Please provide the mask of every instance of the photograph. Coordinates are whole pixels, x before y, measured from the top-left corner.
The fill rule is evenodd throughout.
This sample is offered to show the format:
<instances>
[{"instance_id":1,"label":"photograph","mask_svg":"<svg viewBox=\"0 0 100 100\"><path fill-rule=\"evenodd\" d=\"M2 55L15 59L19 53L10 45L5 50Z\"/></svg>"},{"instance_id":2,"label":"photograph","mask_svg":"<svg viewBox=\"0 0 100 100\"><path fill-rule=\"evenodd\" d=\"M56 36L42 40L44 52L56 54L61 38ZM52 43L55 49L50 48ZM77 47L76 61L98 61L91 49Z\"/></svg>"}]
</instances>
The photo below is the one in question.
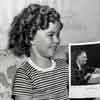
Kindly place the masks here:
<instances>
[{"instance_id":1,"label":"photograph","mask_svg":"<svg viewBox=\"0 0 100 100\"><path fill-rule=\"evenodd\" d=\"M100 60L99 62L100 56L100 41L96 42L92 42L82 43L75 43L69 44L69 71L70 69L69 74L70 74L69 81L70 79L69 84L70 85L69 87L70 97L71 95L73 99L75 97L79 98L88 97L88 98L95 97L100 97L99 93L100 91L100 87L99 89L100 83ZM76 95L75 91L79 92L80 93Z\"/></svg>"},{"instance_id":2,"label":"photograph","mask_svg":"<svg viewBox=\"0 0 100 100\"><path fill-rule=\"evenodd\" d=\"M100 0L0 0L0 100L72 100L100 100L100 52Z\"/></svg>"}]
</instances>

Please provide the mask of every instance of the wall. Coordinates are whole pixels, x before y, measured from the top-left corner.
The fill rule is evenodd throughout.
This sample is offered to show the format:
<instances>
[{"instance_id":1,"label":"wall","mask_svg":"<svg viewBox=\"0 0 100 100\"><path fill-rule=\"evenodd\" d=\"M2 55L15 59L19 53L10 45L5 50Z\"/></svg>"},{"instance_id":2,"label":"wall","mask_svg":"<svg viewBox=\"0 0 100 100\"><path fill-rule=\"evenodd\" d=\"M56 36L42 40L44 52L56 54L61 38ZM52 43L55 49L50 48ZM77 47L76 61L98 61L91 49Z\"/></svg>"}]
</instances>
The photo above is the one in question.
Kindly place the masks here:
<instances>
[{"instance_id":1,"label":"wall","mask_svg":"<svg viewBox=\"0 0 100 100\"><path fill-rule=\"evenodd\" d=\"M63 41L70 42L81 42L94 41L98 41L100 38L100 27L99 29L100 23L100 0L70 0L70 9L68 10L69 12L67 13L66 11L66 16L64 18L65 26L64 31L64 35L62 36L63 40Z\"/></svg>"},{"instance_id":2,"label":"wall","mask_svg":"<svg viewBox=\"0 0 100 100\"><path fill-rule=\"evenodd\" d=\"M82 42L93 41L97 41L99 40L99 36L100 28L99 29L100 21L100 17L99 19L100 13L100 0L15 0L17 1L11 0L0 0L0 49L5 49L7 47L8 37L8 33L10 26L10 24L13 18L16 14L22 10L22 8L26 6L30 3L34 3L47 4L51 6L56 8L61 14L62 18L62 20L64 23L64 27L61 34L61 44L68 44L70 42Z\"/></svg>"}]
</instances>

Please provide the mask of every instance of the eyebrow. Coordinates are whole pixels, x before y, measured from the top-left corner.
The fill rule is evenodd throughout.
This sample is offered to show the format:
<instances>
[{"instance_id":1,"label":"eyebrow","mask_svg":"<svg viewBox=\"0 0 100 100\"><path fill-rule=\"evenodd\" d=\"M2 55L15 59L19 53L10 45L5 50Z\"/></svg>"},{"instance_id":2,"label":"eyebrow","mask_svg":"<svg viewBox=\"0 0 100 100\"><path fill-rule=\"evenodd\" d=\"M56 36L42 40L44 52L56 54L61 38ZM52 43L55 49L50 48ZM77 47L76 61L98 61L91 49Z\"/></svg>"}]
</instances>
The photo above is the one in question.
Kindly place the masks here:
<instances>
[{"instance_id":1,"label":"eyebrow","mask_svg":"<svg viewBox=\"0 0 100 100\"><path fill-rule=\"evenodd\" d=\"M48 35L52 34L56 34L55 33L54 31L50 31L49 30Z\"/></svg>"},{"instance_id":2,"label":"eyebrow","mask_svg":"<svg viewBox=\"0 0 100 100\"><path fill-rule=\"evenodd\" d=\"M59 31L57 32L51 30L47 32L50 33L47 35L49 35L53 34L54 36L54 33L58 38L60 36L60 32ZM55 34L55 33L56 33L57 34Z\"/></svg>"}]
</instances>

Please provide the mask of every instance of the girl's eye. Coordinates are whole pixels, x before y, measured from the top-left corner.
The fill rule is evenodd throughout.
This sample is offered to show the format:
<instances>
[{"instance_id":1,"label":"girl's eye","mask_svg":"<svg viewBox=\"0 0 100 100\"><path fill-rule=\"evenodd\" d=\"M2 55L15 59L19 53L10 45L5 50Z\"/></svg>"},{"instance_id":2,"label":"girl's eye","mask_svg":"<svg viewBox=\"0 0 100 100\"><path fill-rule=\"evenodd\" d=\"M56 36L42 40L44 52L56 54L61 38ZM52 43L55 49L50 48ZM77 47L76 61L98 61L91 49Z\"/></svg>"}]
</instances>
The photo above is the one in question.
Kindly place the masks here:
<instances>
[{"instance_id":1,"label":"girl's eye","mask_svg":"<svg viewBox=\"0 0 100 100\"><path fill-rule=\"evenodd\" d=\"M53 37L53 34L51 34L47 36L52 37Z\"/></svg>"},{"instance_id":2,"label":"girl's eye","mask_svg":"<svg viewBox=\"0 0 100 100\"><path fill-rule=\"evenodd\" d=\"M50 34L52 35L48 35L51 37L53 37L53 34Z\"/></svg>"}]
</instances>

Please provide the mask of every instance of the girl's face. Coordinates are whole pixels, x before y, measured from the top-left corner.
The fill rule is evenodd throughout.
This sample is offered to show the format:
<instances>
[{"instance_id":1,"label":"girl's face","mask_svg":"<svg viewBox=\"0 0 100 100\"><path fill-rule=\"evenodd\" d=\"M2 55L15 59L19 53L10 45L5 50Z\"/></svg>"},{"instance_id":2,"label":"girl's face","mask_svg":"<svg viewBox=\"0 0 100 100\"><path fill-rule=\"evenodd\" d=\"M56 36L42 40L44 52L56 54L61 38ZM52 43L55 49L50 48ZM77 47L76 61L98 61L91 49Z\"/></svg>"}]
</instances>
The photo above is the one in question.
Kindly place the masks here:
<instances>
[{"instance_id":1,"label":"girl's face","mask_svg":"<svg viewBox=\"0 0 100 100\"><path fill-rule=\"evenodd\" d=\"M38 30L33 41L34 43L35 41L35 47L40 56L46 57L50 57L54 56L56 49L60 42L60 37L59 39L60 32L60 28L58 24L57 23L53 24L55 23L49 23L49 28L44 30Z\"/></svg>"}]
</instances>

